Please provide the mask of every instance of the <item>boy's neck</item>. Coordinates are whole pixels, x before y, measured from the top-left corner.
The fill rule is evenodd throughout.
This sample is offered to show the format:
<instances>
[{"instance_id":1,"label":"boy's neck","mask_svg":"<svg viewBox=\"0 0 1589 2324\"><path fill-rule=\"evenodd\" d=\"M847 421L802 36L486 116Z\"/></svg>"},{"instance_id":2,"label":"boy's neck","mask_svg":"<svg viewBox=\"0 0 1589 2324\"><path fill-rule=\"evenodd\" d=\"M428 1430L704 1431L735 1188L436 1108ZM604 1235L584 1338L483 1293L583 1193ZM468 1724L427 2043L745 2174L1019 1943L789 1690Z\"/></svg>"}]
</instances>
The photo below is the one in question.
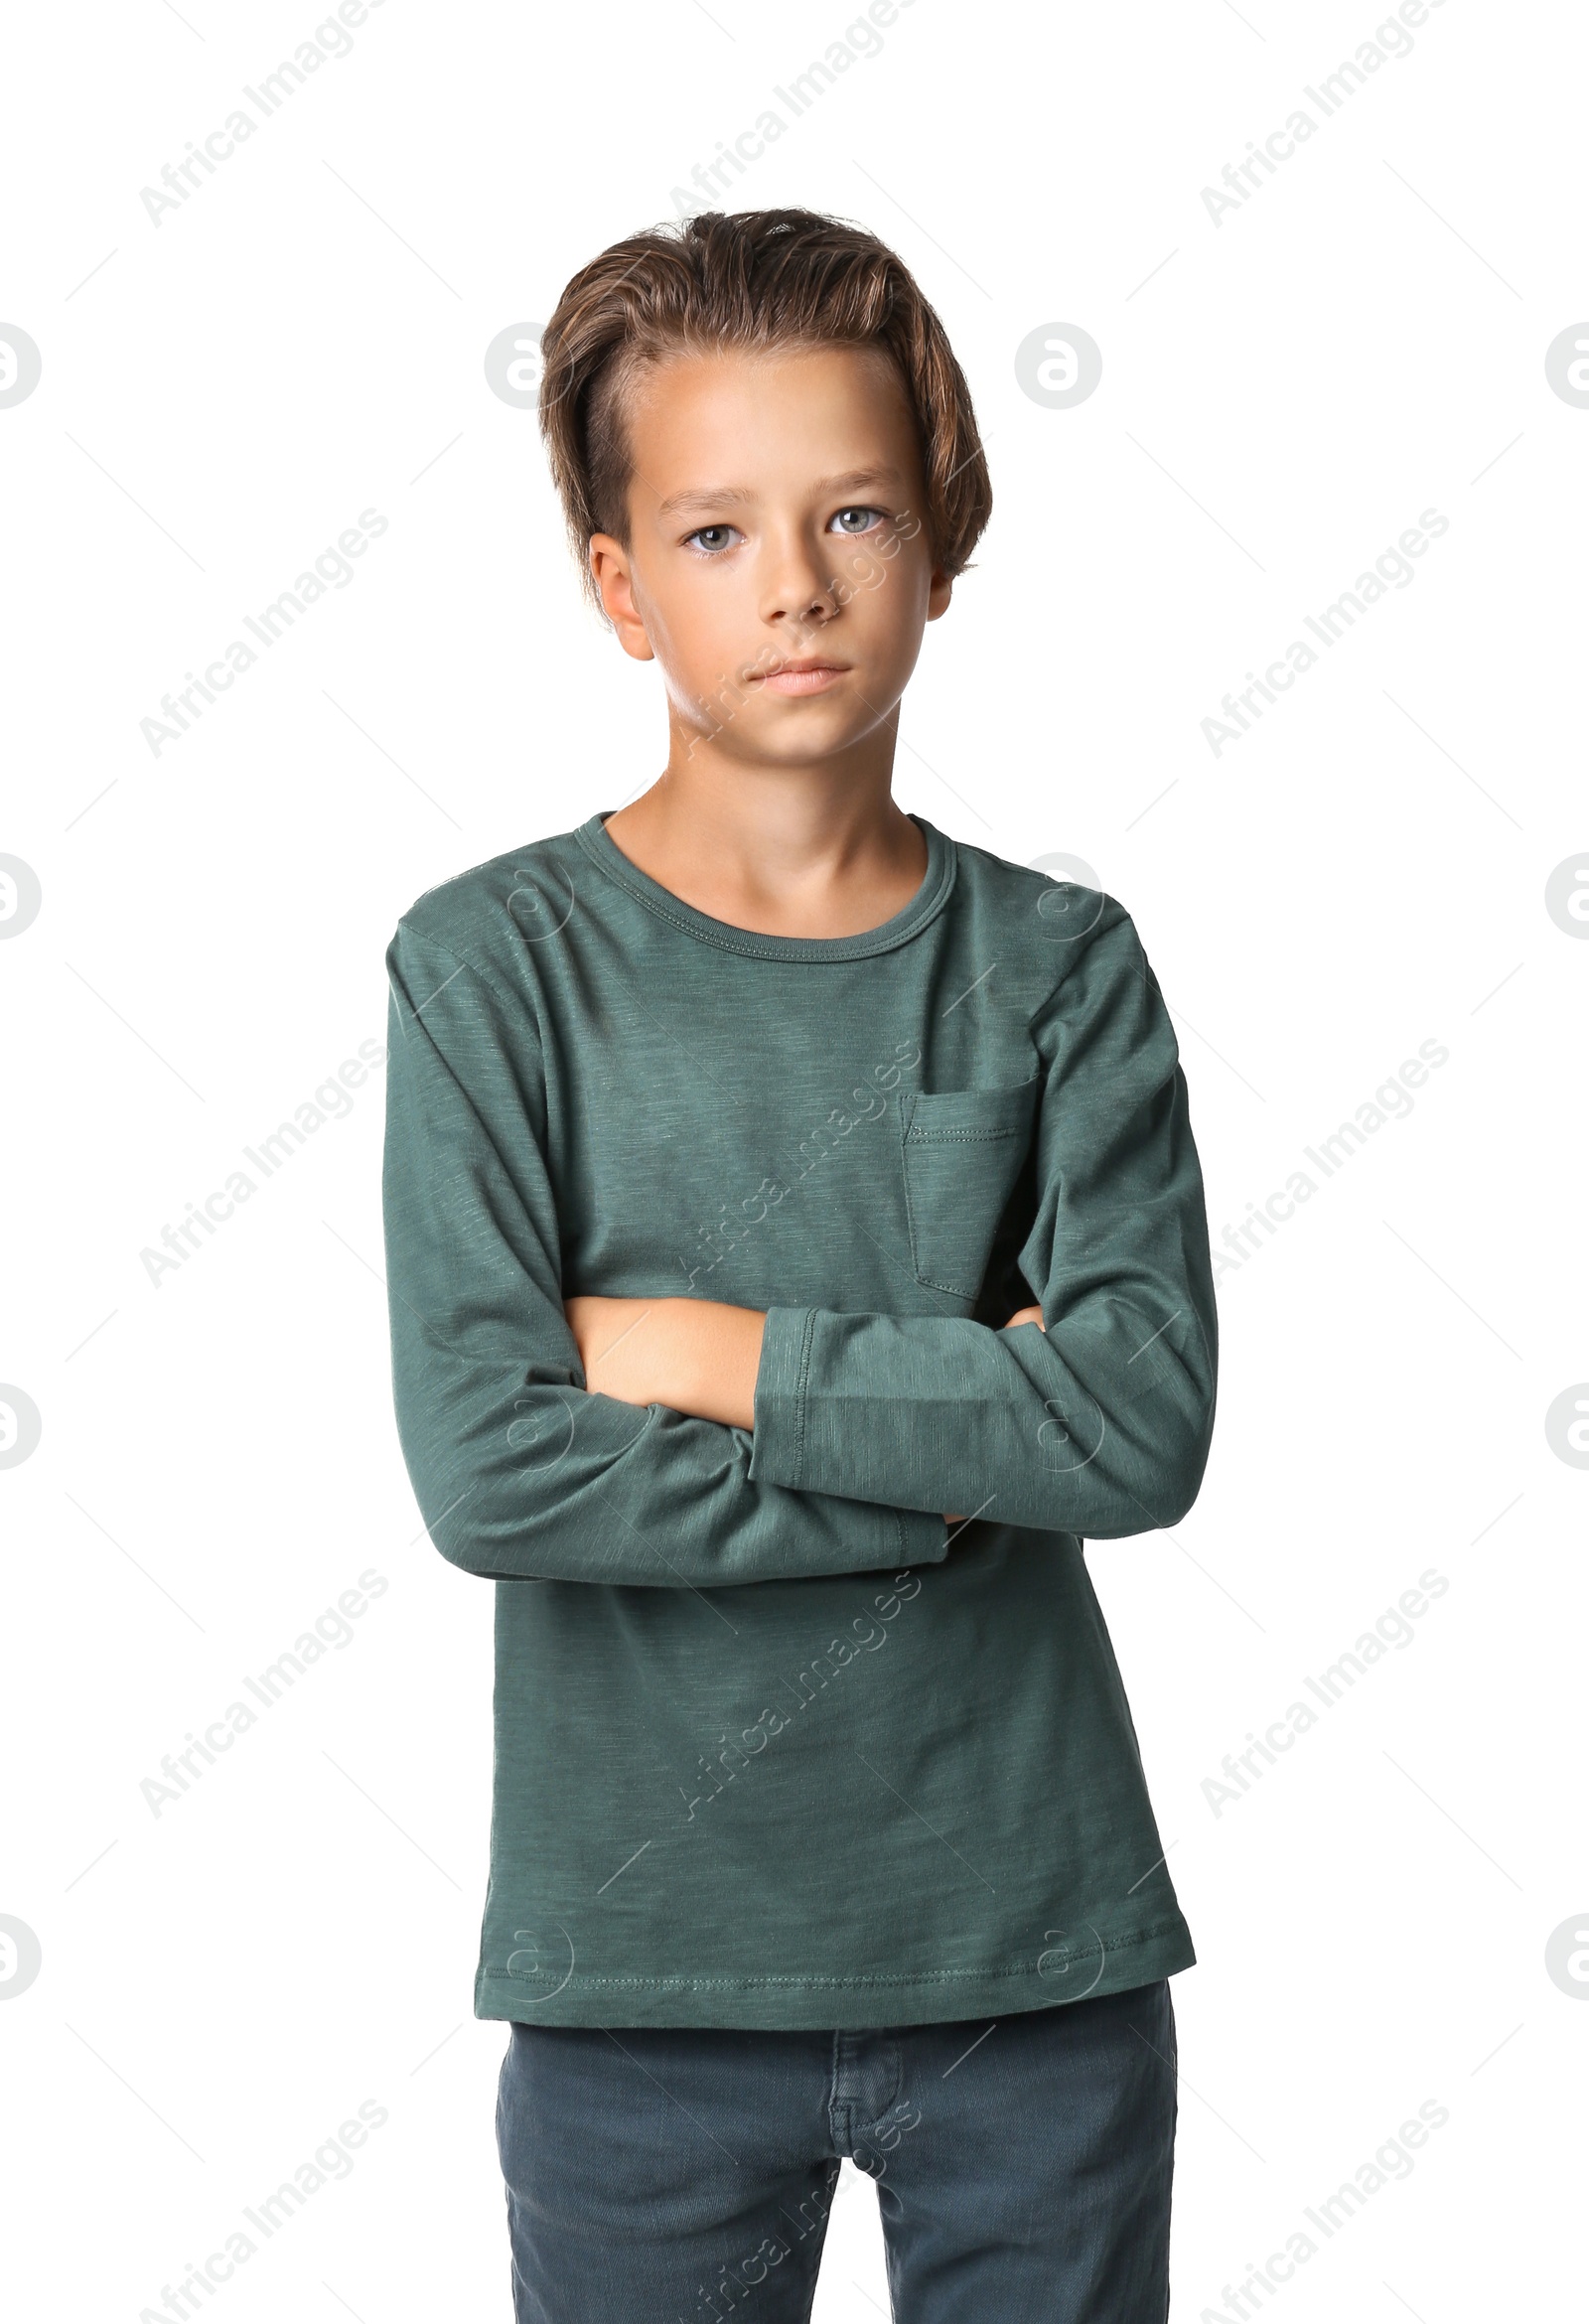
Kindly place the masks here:
<instances>
[{"instance_id":1,"label":"boy's neck","mask_svg":"<svg viewBox=\"0 0 1589 2324\"><path fill-rule=\"evenodd\" d=\"M700 913L751 932L787 937L833 938L862 934L894 917L911 903L927 875L928 851L924 834L891 797L890 766L792 768L692 762L670 766L642 797L607 817L606 833L640 870Z\"/></svg>"}]
</instances>

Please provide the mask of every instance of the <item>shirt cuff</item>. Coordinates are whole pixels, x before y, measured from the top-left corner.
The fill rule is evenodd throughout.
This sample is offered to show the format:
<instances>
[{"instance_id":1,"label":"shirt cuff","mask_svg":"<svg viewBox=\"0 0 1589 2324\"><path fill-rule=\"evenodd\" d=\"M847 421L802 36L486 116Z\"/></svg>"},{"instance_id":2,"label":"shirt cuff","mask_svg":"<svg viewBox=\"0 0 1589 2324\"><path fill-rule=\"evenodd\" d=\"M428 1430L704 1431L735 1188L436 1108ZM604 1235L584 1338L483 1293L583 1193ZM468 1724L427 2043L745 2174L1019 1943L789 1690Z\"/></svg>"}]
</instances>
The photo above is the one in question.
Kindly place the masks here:
<instances>
[{"instance_id":1,"label":"shirt cuff","mask_svg":"<svg viewBox=\"0 0 1589 2324\"><path fill-rule=\"evenodd\" d=\"M766 1311L762 1347L753 1402L752 1455L748 1473L751 1481L794 1490L807 1490L802 1473L807 1421L806 1392L813 1335L819 1311L813 1308L772 1307ZM947 1555L948 1531L943 1514L888 1506L898 1530L901 1565L941 1563Z\"/></svg>"}]
</instances>

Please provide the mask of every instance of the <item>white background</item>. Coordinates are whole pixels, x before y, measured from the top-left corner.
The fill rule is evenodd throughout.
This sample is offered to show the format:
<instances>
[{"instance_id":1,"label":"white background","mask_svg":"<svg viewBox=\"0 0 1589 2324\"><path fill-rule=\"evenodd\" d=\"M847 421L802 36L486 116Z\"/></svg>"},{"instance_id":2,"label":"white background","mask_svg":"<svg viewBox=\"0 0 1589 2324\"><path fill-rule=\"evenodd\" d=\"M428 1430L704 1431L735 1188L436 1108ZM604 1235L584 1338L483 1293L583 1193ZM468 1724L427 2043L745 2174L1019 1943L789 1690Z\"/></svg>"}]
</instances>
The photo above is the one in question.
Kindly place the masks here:
<instances>
[{"instance_id":1,"label":"white background","mask_svg":"<svg viewBox=\"0 0 1589 2324\"><path fill-rule=\"evenodd\" d=\"M1216 1241L1429 1039L1449 1062L1221 1288L1221 1415L1203 1496L1179 1531L1091 1548L1199 1965L1173 1981L1182 2052L1173 2312L1241 2315L1223 2296L1430 2099L1451 2118L1267 2303L1289 2320L1561 2316L1582 2282L1563 2220L1582 2173L1587 2009L1546 1974L1546 1940L1589 1902L1582 1846L1583 1471L1551 1451L1546 1408L1589 1374L1579 1177L1588 944L1545 910L1552 868L1588 847L1582 677L1588 412L1550 389L1544 350L1589 313L1582 167L1586 25L1568 6L1448 4L1218 224L1201 198L1383 21L1371 6L1205 0L1040 13L917 0L717 205L805 204L856 218L894 241L940 312L970 380L996 491L994 520L906 696L896 796L952 834L1018 861L1071 851L1134 913L1180 1030ZM0 843L43 883L37 921L0 948L10 1108L1 1372L42 1413L39 1449L4 1472L6 1839L0 1908L38 1936L43 1968L1 2008L9 2273L17 2312L133 2322L368 2099L389 2118L207 2306L225 2319L509 2319L506 2236L492 2113L506 2028L469 2015L489 1839L491 1591L445 1565L421 1531L391 1420L378 1204L381 1076L157 1288L139 1255L385 1023L384 947L400 911L451 873L634 797L662 763L659 687L582 608L530 414L491 393L483 354L606 242L651 221L854 18L673 0L584 14L391 0L157 225L139 197L324 22L305 6L127 0L13 20L0 176L11 228L0 315L43 350L38 389L0 415L8 697ZM389 520L356 568L180 739L153 754L139 726L368 508ZM388 1588L274 1711L158 1816L139 1788L371 1566ZM1215 755L1200 727L1430 508L1450 528L1249 732ZM1217 1814L1203 1786L1432 1566L1448 1590L1284 1758ZM816 2299L819 2324L887 2312L875 2195L846 2169ZM1046 323L1082 326L1103 350L1097 392L1053 410L1021 391L1014 350Z\"/></svg>"}]
</instances>

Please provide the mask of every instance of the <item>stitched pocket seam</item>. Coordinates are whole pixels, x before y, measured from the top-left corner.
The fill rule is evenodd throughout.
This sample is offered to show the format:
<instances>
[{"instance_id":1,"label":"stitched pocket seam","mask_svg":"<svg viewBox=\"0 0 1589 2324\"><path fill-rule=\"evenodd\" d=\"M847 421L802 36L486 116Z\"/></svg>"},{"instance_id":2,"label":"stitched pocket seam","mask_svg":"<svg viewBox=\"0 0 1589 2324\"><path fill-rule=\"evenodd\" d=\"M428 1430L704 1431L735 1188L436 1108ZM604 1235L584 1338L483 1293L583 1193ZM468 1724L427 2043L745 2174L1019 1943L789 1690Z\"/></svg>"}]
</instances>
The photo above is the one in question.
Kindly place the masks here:
<instances>
[{"instance_id":1,"label":"stitched pocket seam","mask_svg":"<svg viewBox=\"0 0 1589 2324\"><path fill-rule=\"evenodd\" d=\"M1021 1134L1015 1125L1001 1127L978 1128L909 1129L903 1142L910 1144L1005 1139Z\"/></svg>"},{"instance_id":2,"label":"stitched pocket seam","mask_svg":"<svg viewBox=\"0 0 1589 2324\"><path fill-rule=\"evenodd\" d=\"M922 1285L963 1299L976 1297L976 1284L945 1279L944 1273L927 1273L921 1255L924 1230L931 1222L921 1216L921 1189L913 1190L909 1155L914 1148L919 1154L931 1149L944 1150L967 1144L1006 1143L1023 1138L1030 1122L946 1123L937 1126L922 1122L914 1114L902 1132L899 1151L904 1189L913 1273ZM985 1091L989 1104L996 1104L1020 1093L1007 1090Z\"/></svg>"}]
</instances>

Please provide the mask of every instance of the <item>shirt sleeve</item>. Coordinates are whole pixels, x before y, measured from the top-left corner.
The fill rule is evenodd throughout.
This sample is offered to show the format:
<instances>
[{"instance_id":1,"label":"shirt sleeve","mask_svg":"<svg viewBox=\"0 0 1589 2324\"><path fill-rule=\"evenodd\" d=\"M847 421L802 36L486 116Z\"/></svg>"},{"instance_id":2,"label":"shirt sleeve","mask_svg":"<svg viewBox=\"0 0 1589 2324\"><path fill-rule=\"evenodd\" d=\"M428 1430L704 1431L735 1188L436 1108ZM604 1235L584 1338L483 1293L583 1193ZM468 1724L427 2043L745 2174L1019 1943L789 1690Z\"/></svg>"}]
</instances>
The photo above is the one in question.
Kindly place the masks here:
<instances>
[{"instance_id":1,"label":"shirt sleeve","mask_svg":"<svg viewBox=\"0 0 1589 2324\"><path fill-rule=\"evenodd\" d=\"M774 1307L767 1318L754 1403L754 1478L1101 1539L1174 1525L1195 1501L1206 1463L1215 1407L1217 1325L1203 1189L1174 1030L1129 917L1108 899L1030 1030L1045 1064L1036 1127L1036 1218L1017 1261L1045 1320L1004 1331L970 1319Z\"/></svg>"},{"instance_id":2,"label":"shirt sleeve","mask_svg":"<svg viewBox=\"0 0 1589 2324\"><path fill-rule=\"evenodd\" d=\"M545 1087L534 1017L525 997L511 1003L484 971L401 923L386 953L390 987L383 1203L395 1414L402 1454L432 1542L451 1563L483 1576L699 1588L940 1562L948 1550L943 1515L750 1477L751 1431L589 1390L562 1304L559 1225L546 1158Z\"/></svg>"}]
</instances>

